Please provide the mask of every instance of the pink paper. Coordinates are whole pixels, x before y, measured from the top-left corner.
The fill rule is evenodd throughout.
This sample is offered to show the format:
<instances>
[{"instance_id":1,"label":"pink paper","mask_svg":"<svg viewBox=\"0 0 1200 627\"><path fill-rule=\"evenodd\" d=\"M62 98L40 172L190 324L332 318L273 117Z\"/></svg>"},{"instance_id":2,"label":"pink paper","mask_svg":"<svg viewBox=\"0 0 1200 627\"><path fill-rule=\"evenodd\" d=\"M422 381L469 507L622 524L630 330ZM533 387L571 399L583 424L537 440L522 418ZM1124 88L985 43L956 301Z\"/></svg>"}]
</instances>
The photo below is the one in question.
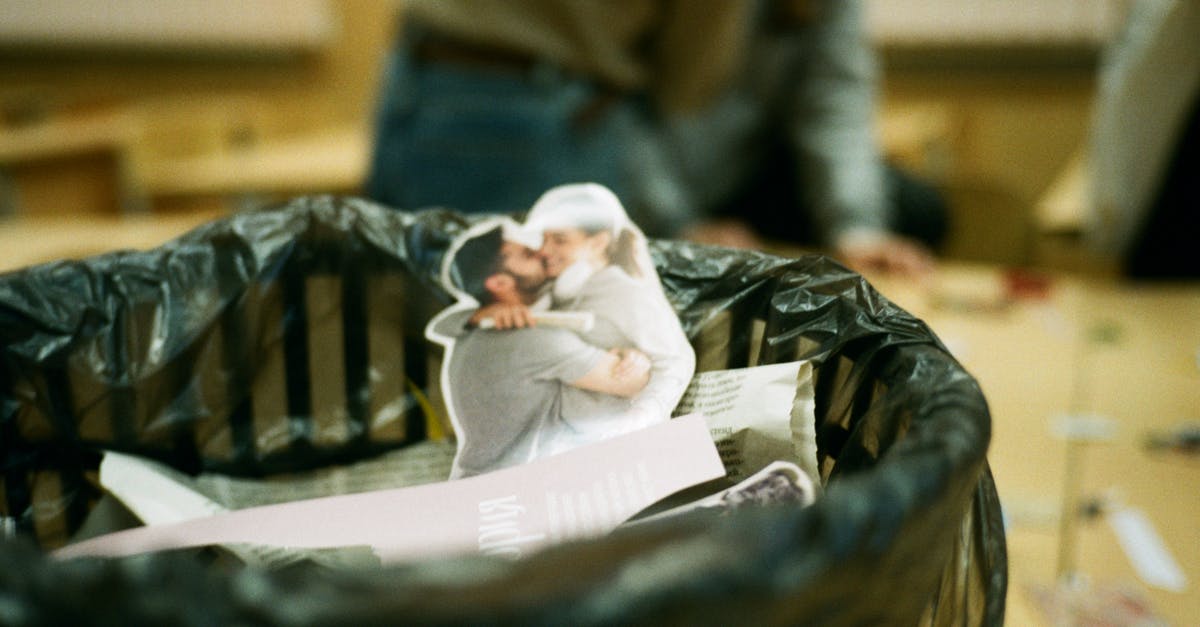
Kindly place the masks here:
<instances>
[{"instance_id":1,"label":"pink paper","mask_svg":"<svg viewBox=\"0 0 1200 627\"><path fill-rule=\"evenodd\" d=\"M109 534L64 547L53 554L57 557L122 556L165 549L239 543L300 548L322 548L370 545L384 563L441 555L477 552L518 558L545 544L603 535L645 507L677 491L726 474L702 416L695 414L523 465L456 481L405 488L321 498L247 509L181 523L143 527Z\"/></svg>"}]
</instances>

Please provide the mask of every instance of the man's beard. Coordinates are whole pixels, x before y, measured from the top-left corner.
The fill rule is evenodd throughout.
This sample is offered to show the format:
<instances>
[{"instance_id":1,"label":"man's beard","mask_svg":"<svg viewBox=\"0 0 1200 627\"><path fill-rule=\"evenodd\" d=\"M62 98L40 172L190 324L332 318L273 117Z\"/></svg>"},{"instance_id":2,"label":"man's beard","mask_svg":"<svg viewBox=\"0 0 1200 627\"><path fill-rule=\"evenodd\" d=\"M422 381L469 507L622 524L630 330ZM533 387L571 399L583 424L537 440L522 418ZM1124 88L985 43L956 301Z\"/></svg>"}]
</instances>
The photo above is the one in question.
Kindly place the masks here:
<instances>
[{"instance_id":1,"label":"man's beard","mask_svg":"<svg viewBox=\"0 0 1200 627\"><path fill-rule=\"evenodd\" d=\"M512 275L516 280L516 285L518 290L527 295L535 295L540 293L548 281L544 276L534 277Z\"/></svg>"}]
</instances>

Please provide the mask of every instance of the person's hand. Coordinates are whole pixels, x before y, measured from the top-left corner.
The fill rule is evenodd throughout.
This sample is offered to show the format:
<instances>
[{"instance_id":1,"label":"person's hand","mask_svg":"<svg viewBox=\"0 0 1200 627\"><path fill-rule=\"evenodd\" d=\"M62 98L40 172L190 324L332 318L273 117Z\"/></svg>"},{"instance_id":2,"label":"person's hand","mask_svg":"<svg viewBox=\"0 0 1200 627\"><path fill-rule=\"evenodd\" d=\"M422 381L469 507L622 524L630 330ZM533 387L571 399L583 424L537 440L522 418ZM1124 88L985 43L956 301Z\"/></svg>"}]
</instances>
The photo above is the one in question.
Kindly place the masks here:
<instances>
[{"instance_id":1,"label":"person's hand","mask_svg":"<svg viewBox=\"0 0 1200 627\"><path fill-rule=\"evenodd\" d=\"M928 276L935 267L934 255L925 246L913 240L891 234L858 234L840 238L835 247L835 254L849 267L859 273L880 272L895 274L911 278L922 278Z\"/></svg>"},{"instance_id":2,"label":"person's hand","mask_svg":"<svg viewBox=\"0 0 1200 627\"><path fill-rule=\"evenodd\" d=\"M651 367L651 362L647 355L636 349L630 348L616 348L608 351L618 358L618 362L613 366L612 373L615 378L625 380L633 380L648 377Z\"/></svg>"},{"instance_id":3,"label":"person's hand","mask_svg":"<svg viewBox=\"0 0 1200 627\"><path fill-rule=\"evenodd\" d=\"M480 308L471 317L469 322L472 326L487 327L503 330L536 326L536 322L532 313L526 305L494 303ZM490 324L485 324L483 320L491 320Z\"/></svg>"}]
</instances>

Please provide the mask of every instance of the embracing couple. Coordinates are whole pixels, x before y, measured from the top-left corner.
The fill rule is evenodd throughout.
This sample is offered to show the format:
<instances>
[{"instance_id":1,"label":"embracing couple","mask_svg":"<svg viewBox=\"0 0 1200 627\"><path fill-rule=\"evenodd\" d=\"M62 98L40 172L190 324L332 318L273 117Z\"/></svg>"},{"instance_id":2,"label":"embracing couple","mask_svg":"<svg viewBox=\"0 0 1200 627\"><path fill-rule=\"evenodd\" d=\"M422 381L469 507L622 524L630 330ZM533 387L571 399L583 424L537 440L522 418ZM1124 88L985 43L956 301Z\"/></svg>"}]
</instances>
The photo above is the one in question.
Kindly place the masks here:
<instances>
[{"instance_id":1,"label":"embracing couple","mask_svg":"<svg viewBox=\"0 0 1200 627\"><path fill-rule=\"evenodd\" d=\"M459 446L450 478L463 477L522 463L668 420L693 374L696 359L678 319L664 295L641 232L629 220L618 198L604 186L586 182L552 188L536 202L521 225L505 217L481 223L467 232L448 253L442 277L447 287L460 296L460 302L434 318L426 334L446 347L441 383Z\"/></svg>"}]
</instances>

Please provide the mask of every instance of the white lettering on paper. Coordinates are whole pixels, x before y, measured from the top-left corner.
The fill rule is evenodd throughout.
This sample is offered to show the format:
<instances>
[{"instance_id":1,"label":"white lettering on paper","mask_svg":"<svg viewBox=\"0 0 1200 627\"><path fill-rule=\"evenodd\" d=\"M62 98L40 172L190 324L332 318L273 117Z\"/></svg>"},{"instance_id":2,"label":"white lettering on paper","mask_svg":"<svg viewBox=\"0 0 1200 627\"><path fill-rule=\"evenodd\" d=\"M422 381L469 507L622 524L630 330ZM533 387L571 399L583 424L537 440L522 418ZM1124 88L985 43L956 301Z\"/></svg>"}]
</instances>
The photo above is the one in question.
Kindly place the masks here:
<instances>
[{"instance_id":1,"label":"white lettering on paper","mask_svg":"<svg viewBox=\"0 0 1200 627\"><path fill-rule=\"evenodd\" d=\"M530 543L541 543L545 538L545 534L522 535L519 524L527 509L518 503L516 495L511 495L479 502L480 521L478 535L478 546L481 553L488 555L499 555L517 559L522 555L522 545Z\"/></svg>"}]
</instances>

